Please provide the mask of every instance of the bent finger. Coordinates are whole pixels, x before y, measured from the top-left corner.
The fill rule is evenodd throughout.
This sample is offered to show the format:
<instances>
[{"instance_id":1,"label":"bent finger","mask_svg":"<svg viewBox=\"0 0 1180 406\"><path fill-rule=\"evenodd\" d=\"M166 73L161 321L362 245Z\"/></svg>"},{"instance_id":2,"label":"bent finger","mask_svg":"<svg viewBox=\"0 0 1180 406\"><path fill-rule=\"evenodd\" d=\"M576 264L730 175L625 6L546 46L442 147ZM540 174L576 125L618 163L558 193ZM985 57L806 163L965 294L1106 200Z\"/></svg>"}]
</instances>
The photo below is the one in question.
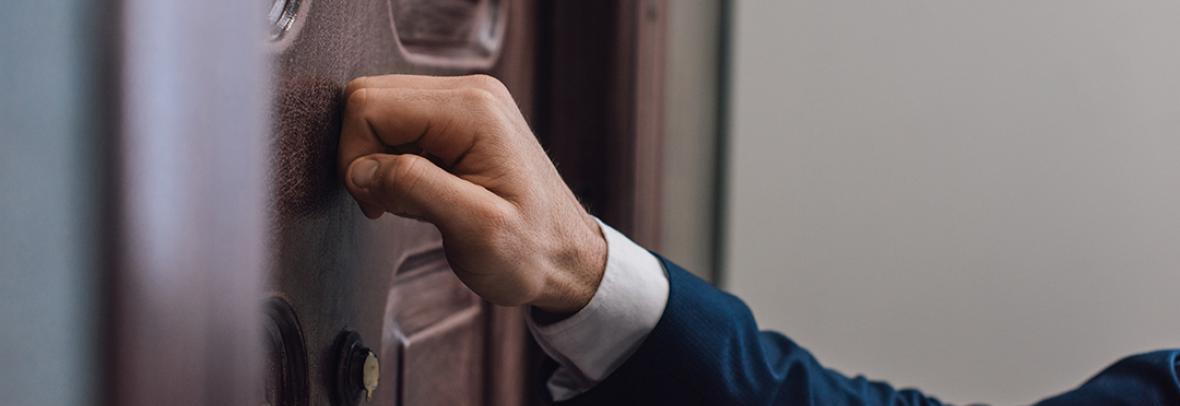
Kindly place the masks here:
<instances>
[{"instance_id":1,"label":"bent finger","mask_svg":"<svg viewBox=\"0 0 1180 406\"><path fill-rule=\"evenodd\" d=\"M391 88L364 88L353 92L348 101L342 126L339 157L341 166L348 165L359 156L388 152L390 147L414 143L425 152L440 159L447 165L452 165L473 148L481 135L503 133L486 127L501 125L506 121L496 107L497 99L487 91L471 88L434 90Z\"/></svg>"},{"instance_id":2,"label":"bent finger","mask_svg":"<svg viewBox=\"0 0 1180 406\"><path fill-rule=\"evenodd\" d=\"M401 216L428 221L443 229L468 226L467 222L471 219L505 207L502 199L486 189L447 172L427 159L416 155L371 154L358 159L349 166L347 185L350 191L363 204Z\"/></svg>"}]
</instances>

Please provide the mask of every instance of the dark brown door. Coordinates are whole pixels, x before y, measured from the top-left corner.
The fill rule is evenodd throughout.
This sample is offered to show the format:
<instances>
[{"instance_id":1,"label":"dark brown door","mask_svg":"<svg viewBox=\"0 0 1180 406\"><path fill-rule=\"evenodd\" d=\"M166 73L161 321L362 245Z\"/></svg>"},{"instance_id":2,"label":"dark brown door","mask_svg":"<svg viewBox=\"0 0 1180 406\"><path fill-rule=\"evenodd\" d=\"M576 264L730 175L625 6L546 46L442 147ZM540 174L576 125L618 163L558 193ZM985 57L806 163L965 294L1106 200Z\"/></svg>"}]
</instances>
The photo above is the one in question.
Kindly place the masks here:
<instances>
[{"instance_id":1,"label":"dark brown door","mask_svg":"<svg viewBox=\"0 0 1180 406\"><path fill-rule=\"evenodd\" d=\"M365 219L341 185L335 168L343 86L355 76L395 73L454 75L486 72L504 81L567 180L595 214L648 245L655 240L658 179L645 178L657 165L663 0L570 2L527 0L265 0L268 15L239 0L109 0L90 10L96 37L92 60L95 127L104 142L95 147L96 209L99 314L96 392L109 405L350 405L509 405L538 403L543 389L521 310L491 306L469 292L448 269L437 231L430 225L388 215L376 222Z\"/></svg>"},{"instance_id":2,"label":"dark brown door","mask_svg":"<svg viewBox=\"0 0 1180 406\"><path fill-rule=\"evenodd\" d=\"M504 81L571 183L596 213L647 243L655 240L658 181L637 175L658 173L659 113L663 1L539 2L528 0L273 0L271 54L275 70L271 170L273 209L268 331L267 394L270 403L351 404L359 399L377 405L513 405L535 402L541 388L520 309L499 308L479 300L448 269L438 233L431 225L387 215L375 222L366 220L341 185L335 160L344 84L356 76L398 73L449 75L488 73ZM370 396L362 390L366 360L377 386Z\"/></svg>"},{"instance_id":3,"label":"dark brown door","mask_svg":"<svg viewBox=\"0 0 1180 406\"><path fill-rule=\"evenodd\" d=\"M365 219L340 184L335 158L344 83L357 76L396 73L449 75L487 73L503 80L565 176L593 212L651 247L657 239L663 54L664 1L539 2L531 0L276 0L270 16L275 27L270 47L275 70L271 177L273 198L270 319L269 400L309 398L310 404L347 403L366 396L357 391L365 355L349 354L348 345L370 349L379 365L378 385L368 402L379 405L535 404L542 387L520 309L493 307L471 294L448 269L437 232L431 225L387 215L375 222ZM291 341L301 341L308 359L283 360L282 356L301 353Z\"/></svg>"},{"instance_id":4,"label":"dark brown door","mask_svg":"<svg viewBox=\"0 0 1180 406\"><path fill-rule=\"evenodd\" d=\"M399 73L446 75L489 73L504 81L528 115L532 97L534 11L530 2L506 0L276 0L271 16L274 27L270 48L275 71L271 160L272 214L272 268L268 276L270 325L267 394L270 404L313 404L438 405L515 404L524 403L526 330L519 309L499 308L485 303L463 286L448 268L436 228L428 224L386 214L376 222L365 218L343 188L336 170L336 153L344 84L357 76ZM366 348L372 352L368 374L378 383L370 398L364 387Z\"/></svg>"}]
</instances>

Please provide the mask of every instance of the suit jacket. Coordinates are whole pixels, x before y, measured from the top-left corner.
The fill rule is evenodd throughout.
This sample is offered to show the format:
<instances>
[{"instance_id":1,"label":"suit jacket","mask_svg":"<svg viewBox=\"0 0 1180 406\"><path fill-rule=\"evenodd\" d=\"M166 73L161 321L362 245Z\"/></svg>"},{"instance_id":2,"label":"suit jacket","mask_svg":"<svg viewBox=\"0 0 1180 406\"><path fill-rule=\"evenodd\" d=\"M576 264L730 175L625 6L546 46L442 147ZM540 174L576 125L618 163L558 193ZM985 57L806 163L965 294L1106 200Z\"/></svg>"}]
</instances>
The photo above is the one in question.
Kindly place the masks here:
<instances>
[{"instance_id":1,"label":"suit jacket","mask_svg":"<svg viewBox=\"0 0 1180 406\"><path fill-rule=\"evenodd\" d=\"M942 405L939 400L914 389L897 389L884 382L872 381L860 376L850 378L824 367L806 350L779 333L759 331L751 312L737 297L718 290L665 259L659 258L669 274L670 293L665 311L656 327L626 362L591 390L570 400L567 404L611 405L634 404L655 405ZM1180 348L1131 356L1107 368L1074 390L1042 401L1038 405L1180 405Z\"/></svg>"}]
</instances>

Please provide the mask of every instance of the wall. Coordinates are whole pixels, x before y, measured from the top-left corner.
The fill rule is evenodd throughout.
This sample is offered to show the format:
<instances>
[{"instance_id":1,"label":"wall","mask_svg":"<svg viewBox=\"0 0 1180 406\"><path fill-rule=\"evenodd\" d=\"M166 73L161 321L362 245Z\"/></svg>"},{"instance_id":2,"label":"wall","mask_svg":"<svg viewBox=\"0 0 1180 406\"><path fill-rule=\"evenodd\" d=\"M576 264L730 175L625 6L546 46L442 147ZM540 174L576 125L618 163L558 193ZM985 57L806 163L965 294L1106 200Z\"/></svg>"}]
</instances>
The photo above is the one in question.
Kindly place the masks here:
<instances>
[{"instance_id":1,"label":"wall","mask_svg":"<svg viewBox=\"0 0 1180 406\"><path fill-rule=\"evenodd\" d=\"M0 260L0 405L78 405L98 395L95 370L97 329L94 288L98 282L95 234L99 209L100 153L101 121L96 115L103 109L93 101L101 43L93 37L103 12L84 1L6 0L0 19Z\"/></svg>"},{"instance_id":2,"label":"wall","mask_svg":"<svg viewBox=\"0 0 1180 406\"><path fill-rule=\"evenodd\" d=\"M700 276L707 278L712 276L715 235L713 220L716 200L715 181L718 88L717 83L719 62L717 58L720 36L720 0L677 0L668 2L664 99L665 126L663 152L661 253Z\"/></svg>"},{"instance_id":3,"label":"wall","mask_svg":"<svg viewBox=\"0 0 1180 406\"><path fill-rule=\"evenodd\" d=\"M764 327L784 331L836 369L921 387L952 402L1026 403L1074 386L1123 355L1180 344L1177 292L1180 276L1180 3L1169 1L794 1L745 1L736 4L729 212L725 286L748 300Z\"/></svg>"}]
</instances>

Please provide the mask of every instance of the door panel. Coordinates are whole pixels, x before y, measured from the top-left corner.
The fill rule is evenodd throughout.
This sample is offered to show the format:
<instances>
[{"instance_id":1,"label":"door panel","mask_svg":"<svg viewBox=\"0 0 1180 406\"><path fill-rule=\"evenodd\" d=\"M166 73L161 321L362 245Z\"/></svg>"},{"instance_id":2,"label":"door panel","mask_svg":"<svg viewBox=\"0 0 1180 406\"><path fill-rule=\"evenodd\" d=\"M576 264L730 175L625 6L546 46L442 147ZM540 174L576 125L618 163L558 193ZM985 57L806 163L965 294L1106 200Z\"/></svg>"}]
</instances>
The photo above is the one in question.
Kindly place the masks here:
<instances>
[{"instance_id":1,"label":"door panel","mask_svg":"<svg viewBox=\"0 0 1180 406\"><path fill-rule=\"evenodd\" d=\"M292 24L269 45L275 72L273 98L272 199L272 266L268 283L271 294L286 301L297 315L307 356L307 404L345 403L366 398L362 392L339 390L362 380L340 376L359 372L340 368L347 358L339 348L343 333L353 331L378 360L379 383L367 404L408 404L473 405L499 401L520 404L525 386L524 350L527 338L519 310L497 308L482 301L461 284L448 268L436 228L428 224L387 215L376 221L365 219L340 182L335 157L343 101L342 90L347 81L357 76L396 73L448 75L489 73L500 77L524 105L531 100L532 32L531 3L523 1L300 0Z\"/></svg>"},{"instance_id":2,"label":"door panel","mask_svg":"<svg viewBox=\"0 0 1180 406\"><path fill-rule=\"evenodd\" d=\"M269 353L282 359L272 359L271 400L289 393L307 393L295 404L343 404L412 405L517 404L538 403L542 389L536 347L530 343L521 310L490 306L471 293L448 269L437 230L428 224L387 215L375 222L364 218L341 184L335 159L345 83L356 76L395 73L446 75L489 73L503 81L574 189L582 194L592 211L623 230L634 230L640 240L653 241L651 222L641 224L637 219L656 219L658 182L638 180L636 175L660 164L654 150L661 127L653 95L659 88L663 1L539 2L532 0L298 0L278 0L275 10L293 10L291 23L280 13L271 20L279 28L268 46L273 66L272 112L270 269L267 286L273 300L288 304L294 316L306 353L306 378L281 367L302 368L282 339ZM368 400L358 386L367 376L379 383ZM371 365L378 377L363 375L369 351L380 365Z\"/></svg>"},{"instance_id":3,"label":"door panel","mask_svg":"<svg viewBox=\"0 0 1180 406\"><path fill-rule=\"evenodd\" d=\"M93 46L83 59L93 82L73 94L92 119L96 144L86 152L95 156L89 186L81 189L99 214L84 226L86 258L92 256L95 284L84 288L96 298L97 323L75 327L77 337L97 337L92 365L93 381L62 390L93 391L101 403L123 405L183 405L470 404L537 404L544 387L520 310L487 305L465 288L448 269L436 229L426 224L389 216L376 221L365 220L340 183L335 159L344 84L355 76L390 73L457 74L486 72L503 80L565 177L596 214L623 230L641 230L634 220L657 205L636 191L636 169L659 161L637 145L656 134L658 115L640 115L641 91L653 70L639 66L659 59L649 41L637 41L659 21L664 1L541 2L533 0L269 0L269 19L257 4L233 0L105 0L96 2L81 30L97 32L81 43Z\"/></svg>"}]
</instances>

